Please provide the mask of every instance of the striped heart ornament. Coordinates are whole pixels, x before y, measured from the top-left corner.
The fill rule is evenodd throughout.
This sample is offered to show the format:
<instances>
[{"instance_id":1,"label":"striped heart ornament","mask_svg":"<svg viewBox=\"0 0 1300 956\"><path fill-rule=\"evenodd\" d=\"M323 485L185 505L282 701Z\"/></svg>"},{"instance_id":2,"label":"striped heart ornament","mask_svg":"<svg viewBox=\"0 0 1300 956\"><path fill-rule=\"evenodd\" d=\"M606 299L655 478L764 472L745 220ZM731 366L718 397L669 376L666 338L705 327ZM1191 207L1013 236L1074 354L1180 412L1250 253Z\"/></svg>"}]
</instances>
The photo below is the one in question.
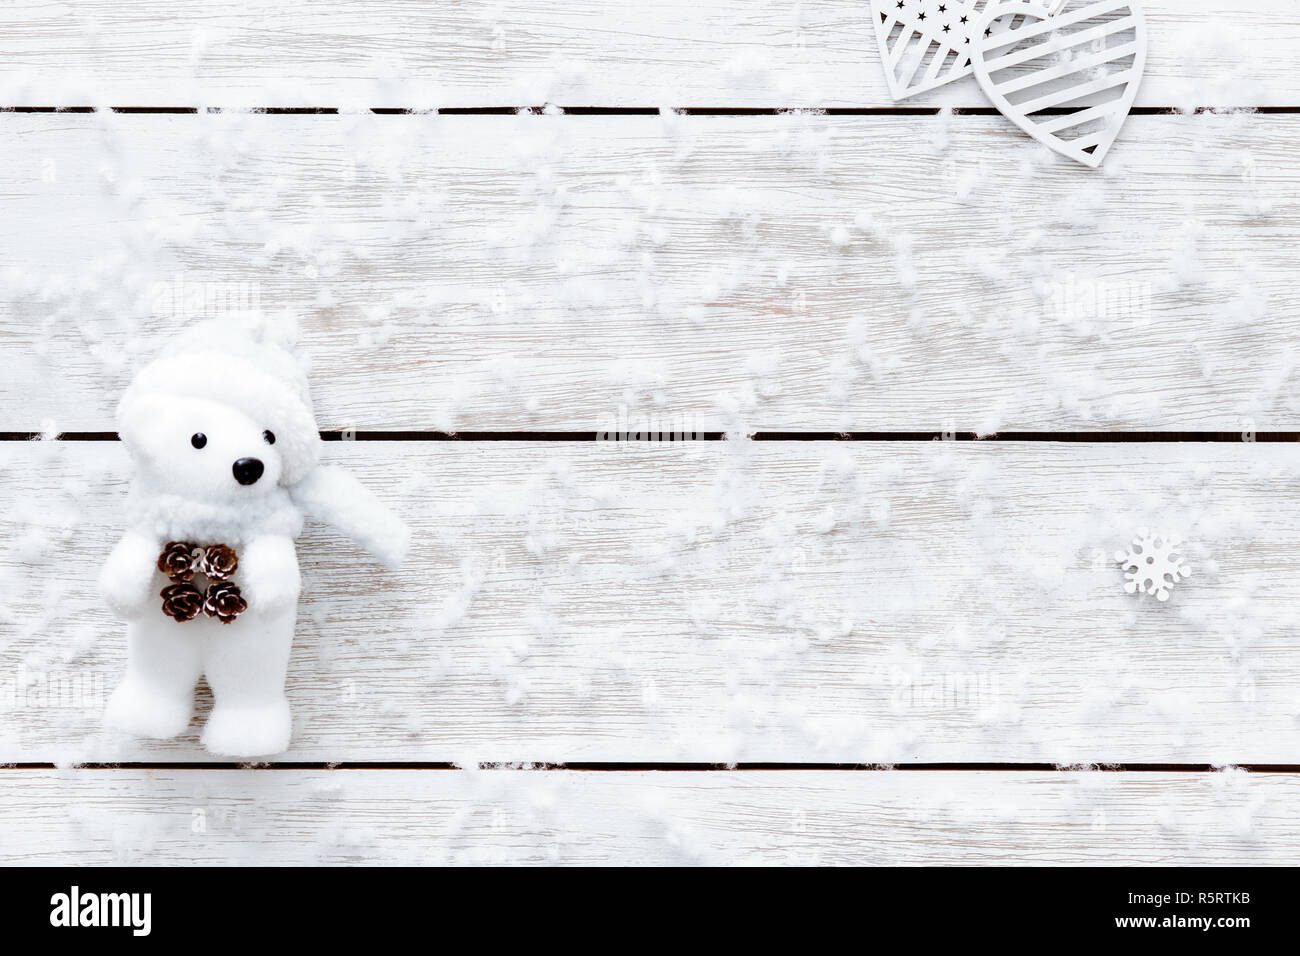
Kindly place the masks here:
<instances>
[{"instance_id":1,"label":"striped heart ornament","mask_svg":"<svg viewBox=\"0 0 1300 956\"><path fill-rule=\"evenodd\" d=\"M892 97L898 101L939 87L972 74L971 43L975 28L989 8L998 6L998 0L872 0L880 51ZM1056 10L1066 0L1033 0L1040 14Z\"/></svg>"},{"instance_id":2,"label":"striped heart ornament","mask_svg":"<svg viewBox=\"0 0 1300 956\"><path fill-rule=\"evenodd\" d=\"M1146 59L1147 34L1145 18L1136 0L1098 0L1070 6L1057 15L1049 17L1033 4L1017 0L990 7L981 19L971 46L972 68L981 87L999 111L1029 135L1058 153L1094 168L1100 166L1128 116L1140 86Z\"/></svg>"}]
</instances>

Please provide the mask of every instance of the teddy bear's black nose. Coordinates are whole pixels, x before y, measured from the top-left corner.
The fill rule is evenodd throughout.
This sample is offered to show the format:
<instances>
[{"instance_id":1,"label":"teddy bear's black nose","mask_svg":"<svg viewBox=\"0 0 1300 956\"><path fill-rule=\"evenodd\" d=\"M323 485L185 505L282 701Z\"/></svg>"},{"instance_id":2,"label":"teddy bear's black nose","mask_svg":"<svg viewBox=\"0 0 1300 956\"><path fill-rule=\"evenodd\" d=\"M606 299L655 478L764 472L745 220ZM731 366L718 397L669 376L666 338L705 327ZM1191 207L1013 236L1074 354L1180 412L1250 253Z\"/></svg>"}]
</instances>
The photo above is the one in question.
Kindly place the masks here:
<instances>
[{"instance_id":1,"label":"teddy bear's black nose","mask_svg":"<svg viewBox=\"0 0 1300 956\"><path fill-rule=\"evenodd\" d=\"M264 465L262 461L254 458L241 458L233 464L233 473L236 480L242 485L251 485L257 482L264 473Z\"/></svg>"}]
</instances>

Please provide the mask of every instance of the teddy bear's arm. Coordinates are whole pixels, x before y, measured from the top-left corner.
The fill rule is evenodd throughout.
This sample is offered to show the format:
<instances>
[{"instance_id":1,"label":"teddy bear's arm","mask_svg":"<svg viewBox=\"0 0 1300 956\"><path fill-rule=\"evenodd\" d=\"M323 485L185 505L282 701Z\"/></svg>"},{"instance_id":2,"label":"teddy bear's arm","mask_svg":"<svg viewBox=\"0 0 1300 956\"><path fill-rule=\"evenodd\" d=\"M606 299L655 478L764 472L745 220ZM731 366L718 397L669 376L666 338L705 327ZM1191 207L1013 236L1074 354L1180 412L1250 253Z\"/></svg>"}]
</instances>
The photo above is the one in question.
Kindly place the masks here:
<instances>
[{"instance_id":1,"label":"teddy bear's arm","mask_svg":"<svg viewBox=\"0 0 1300 956\"><path fill-rule=\"evenodd\" d=\"M127 617L139 613L154 595L155 575L161 544L149 536L129 530L117 543L102 568L99 578L99 590L107 605L119 616Z\"/></svg>"},{"instance_id":2,"label":"teddy bear's arm","mask_svg":"<svg viewBox=\"0 0 1300 956\"><path fill-rule=\"evenodd\" d=\"M254 610L275 610L297 601L301 585L301 575L292 538L279 535L265 535L253 539L241 553L238 576L243 596Z\"/></svg>"},{"instance_id":3,"label":"teddy bear's arm","mask_svg":"<svg viewBox=\"0 0 1300 956\"><path fill-rule=\"evenodd\" d=\"M409 552L411 541L410 529L395 513L350 473L336 466L318 466L290 490L291 497L308 516L339 529L376 557L386 566L394 569L400 566Z\"/></svg>"}]
</instances>

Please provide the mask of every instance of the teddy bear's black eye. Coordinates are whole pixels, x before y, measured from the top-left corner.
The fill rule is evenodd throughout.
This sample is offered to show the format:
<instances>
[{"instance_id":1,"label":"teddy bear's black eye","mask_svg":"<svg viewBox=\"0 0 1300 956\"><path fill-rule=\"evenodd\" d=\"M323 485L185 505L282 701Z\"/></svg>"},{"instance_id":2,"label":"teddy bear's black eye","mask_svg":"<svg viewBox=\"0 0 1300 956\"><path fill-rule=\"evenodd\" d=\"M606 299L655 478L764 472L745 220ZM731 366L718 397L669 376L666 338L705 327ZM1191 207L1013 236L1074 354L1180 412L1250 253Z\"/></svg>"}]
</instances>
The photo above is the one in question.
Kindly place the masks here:
<instances>
[{"instance_id":1,"label":"teddy bear's black eye","mask_svg":"<svg viewBox=\"0 0 1300 956\"><path fill-rule=\"evenodd\" d=\"M276 437L272 431L267 430L263 432L263 437L267 444L274 445L276 441Z\"/></svg>"},{"instance_id":2,"label":"teddy bear's black eye","mask_svg":"<svg viewBox=\"0 0 1300 956\"><path fill-rule=\"evenodd\" d=\"M205 434L201 433L197 433L192 436L191 441L192 446L196 449L201 449L205 447L208 440Z\"/></svg>"}]
</instances>

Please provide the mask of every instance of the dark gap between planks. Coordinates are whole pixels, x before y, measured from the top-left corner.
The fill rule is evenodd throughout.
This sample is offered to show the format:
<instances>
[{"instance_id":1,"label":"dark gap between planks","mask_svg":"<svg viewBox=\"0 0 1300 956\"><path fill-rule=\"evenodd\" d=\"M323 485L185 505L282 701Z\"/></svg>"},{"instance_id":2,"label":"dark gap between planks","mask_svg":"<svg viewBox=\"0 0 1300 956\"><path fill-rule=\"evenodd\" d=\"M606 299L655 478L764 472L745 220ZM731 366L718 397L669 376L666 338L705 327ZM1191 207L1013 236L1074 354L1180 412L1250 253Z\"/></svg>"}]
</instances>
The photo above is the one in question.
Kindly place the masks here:
<instances>
[{"instance_id":1,"label":"dark gap between planks","mask_svg":"<svg viewBox=\"0 0 1300 956\"><path fill-rule=\"evenodd\" d=\"M755 772L769 771L898 772L1042 772L1171 773L1194 774L1217 773L1228 767L1253 773L1278 774L1300 774L1300 764L1121 763L1072 764L979 762L971 763L907 763L885 764L856 763L743 762L734 764L699 762L581 762L559 763L518 761L514 762L485 762L472 765L475 770L527 770L585 772ZM301 771L341 770L386 770L447 771L464 770L464 766L449 762L340 761L336 762L298 761L272 762L151 762L92 763L74 764L70 769L87 770L278 770ZM60 770L70 768L44 762L0 763L0 771Z\"/></svg>"},{"instance_id":2,"label":"dark gap between planks","mask_svg":"<svg viewBox=\"0 0 1300 956\"><path fill-rule=\"evenodd\" d=\"M670 108L674 113L696 116L772 116L796 113L809 113L828 116L936 116L945 110L956 116L1000 116L995 107L893 106L877 107L711 107L689 106ZM234 108L181 106L57 106L16 105L0 107L0 113L83 113L109 112L120 114L177 115L237 113L272 115L339 115L340 108L323 106ZM397 107L371 107L368 112L377 115L491 115L542 114L549 111L567 115L628 116L659 116L665 111L657 107L562 106L547 104L542 106L447 107L432 109L417 109ZM1167 106L1132 107L1129 115L1144 116L1229 113L1300 114L1300 106L1270 106L1254 107L1234 106L1182 108ZM1040 111L1038 115L1068 115L1087 107L1056 107Z\"/></svg>"},{"instance_id":3,"label":"dark gap between planks","mask_svg":"<svg viewBox=\"0 0 1300 956\"><path fill-rule=\"evenodd\" d=\"M1258 432L1247 438L1242 432L1210 431L1009 431L982 436L974 432L916 431L843 432L825 431L758 431L745 436L748 440L776 442L993 442L1098 444L1109 443L1275 443L1300 442L1300 432ZM610 435L609 431L561 430L470 430L461 431L412 430L408 431L321 431L320 436L325 442L562 442L573 443L606 442L656 444L729 440L726 432L696 432L682 438L667 432L670 437L637 439ZM116 432L65 432L54 436L54 440L70 442L114 442L119 440ZM43 440L42 432L0 432L0 442L21 442Z\"/></svg>"}]
</instances>

